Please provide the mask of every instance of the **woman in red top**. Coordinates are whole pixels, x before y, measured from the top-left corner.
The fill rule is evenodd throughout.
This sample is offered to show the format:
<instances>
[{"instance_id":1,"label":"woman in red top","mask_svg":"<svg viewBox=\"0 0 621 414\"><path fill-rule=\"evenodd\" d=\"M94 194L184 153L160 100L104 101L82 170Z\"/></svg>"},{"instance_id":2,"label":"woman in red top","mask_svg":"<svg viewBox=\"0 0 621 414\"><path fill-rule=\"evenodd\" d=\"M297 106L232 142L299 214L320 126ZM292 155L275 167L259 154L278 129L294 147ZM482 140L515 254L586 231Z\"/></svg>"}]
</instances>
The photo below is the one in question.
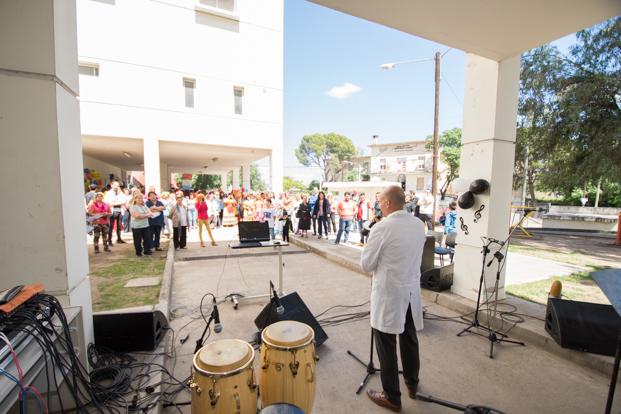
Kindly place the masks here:
<instances>
[{"instance_id":1,"label":"woman in red top","mask_svg":"<svg viewBox=\"0 0 621 414\"><path fill-rule=\"evenodd\" d=\"M88 210L89 216L102 215L102 216L92 222L93 228L93 236L94 252L99 254L99 248L98 244L100 235L103 235L102 239L105 252L110 252L106 235L107 234L110 221L109 217L113 214L109 205L103 202L104 194L101 192L97 192L94 199L90 204Z\"/></svg>"},{"instance_id":2,"label":"woman in red top","mask_svg":"<svg viewBox=\"0 0 621 414\"><path fill-rule=\"evenodd\" d=\"M199 194L196 200L195 206L197 211L198 223L199 236L201 243L201 247L205 247L202 236L202 227L205 226L210 237L212 246L217 246L217 244L214 240L210 230L208 210L208 206L204 194Z\"/></svg>"}]
</instances>

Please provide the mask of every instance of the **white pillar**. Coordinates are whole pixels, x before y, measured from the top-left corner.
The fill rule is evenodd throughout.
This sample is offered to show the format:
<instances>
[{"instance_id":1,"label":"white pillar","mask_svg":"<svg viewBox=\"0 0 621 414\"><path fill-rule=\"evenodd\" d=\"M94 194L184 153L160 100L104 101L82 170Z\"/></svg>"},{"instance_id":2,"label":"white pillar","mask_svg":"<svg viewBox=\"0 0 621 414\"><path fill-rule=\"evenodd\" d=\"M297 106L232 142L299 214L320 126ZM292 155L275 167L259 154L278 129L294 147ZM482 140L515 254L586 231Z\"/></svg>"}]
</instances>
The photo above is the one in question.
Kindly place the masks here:
<instances>
[{"instance_id":1,"label":"white pillar","mask_svg":"<svg viewBox=\"0 0 621 414\"><path fill-rule=\"evenodd\" d=\"M93 340L92 308L85 226L84 212L83 161L81 143L78 77L76 13L76 2L60 0L46 1L0 1L0 135L2 142L0 157L1 190L3 194L13 194L4 200L0 216L0 225L4 236L0 246L0 262L2 266L2 284L5 288L42 282L46 293L56 296L63 306L82 306L85 344Z\"/></svg>"},{"instance_id":2,"label":"white pillar","mask_svg":"<svg viewBox=\"0 0 621 414\"><path fill-rule=\"evenodd\" d=\"M160 193L160 167L159 144L159 140L151 138L143 140L144 152L144 161L145 183L145 191L148 191L149 186L154 186L156 188L156 192Z\"/></svg>"},{"instance_id":3,"label":"white pillar","mask_svg":"<svg viewBox=\"0 0 621 414\"><path fill-rule=\"evenodd\" d=\"M160 185L159 190L157 187L156 190L160 195L163 191L164 192L169 190L170 182L170 176L168 173L168 167L167 163L164 162L160 162L160 176L159 181Z\"/></svg>"},{"instance_id":4,"label":"white pillar","mask_svg":"<svg viewBox=\"0 0 621 414\"><path fill-rule=\"evenodd\" d=\"M270 183L271 191L277 194L283 190L283 149L282 145L278 146L279 147L271 149L270 160Z\"/></svg>"},{"instance_id":5,"label":"white pillar","mask_svg":"<svg viewBox=\"0 0 621 414\"><path fill-rule=\"evenodd\" d=\"M470 181L481 178L490 182L490 190L485 194L475 196L476 201L474 206L467 210L458 210L457 237L458 246L455 257L455 270L452 291L462 296L476 300L478 293L482 264L482 247L481 236L503 240L509 235L512 180L514 160L520 69L520 55L501 62L492 61L473 54L467 54L466 79L464 102L464 115L461 156L460 161L460 176ZM486 270L485 282L490 293L496 279L497 261ZM505 298L505 266L499 279L499 298ZM482 205L486 206L481 212L482 218L474 223L474 214ZM462 217L468 228L468 236L460 227ZM489 263L499 246L495 245L487 259Z\"/></svg>"},{"instance_id":6,"label":"white pillar","mask_svg":"<svg viewBox=\"0 0 621 414\"><path fill-rule=\"evenodd\" d=\"M251 191L251 183L250 168L250 164L242 166L242 188L244 188L245 192L247 192Z\"/></svg>"},{"instance_id":7,"label":"white pillar","mask_svg":"<svg viewBox=\"0 0 621 414\"><path fill-rule=\"evenodd\" d=\"M241 188L240 185L240 179L239 175L240 171L240 168L234 168L232 172L232 189L237 190Z\"/></svg>"},{"instance_id":8,"label":"white pillar","mask_svg":"<svg viewBox=\"0 0 621 414\"><path fill-rule=\"evenodd\" d=\"M221 176L221 186L222 188L225 193L228 192L228 185L227 187L228 179L228 173L222 173Z\"/></svg>"}]
</instances>

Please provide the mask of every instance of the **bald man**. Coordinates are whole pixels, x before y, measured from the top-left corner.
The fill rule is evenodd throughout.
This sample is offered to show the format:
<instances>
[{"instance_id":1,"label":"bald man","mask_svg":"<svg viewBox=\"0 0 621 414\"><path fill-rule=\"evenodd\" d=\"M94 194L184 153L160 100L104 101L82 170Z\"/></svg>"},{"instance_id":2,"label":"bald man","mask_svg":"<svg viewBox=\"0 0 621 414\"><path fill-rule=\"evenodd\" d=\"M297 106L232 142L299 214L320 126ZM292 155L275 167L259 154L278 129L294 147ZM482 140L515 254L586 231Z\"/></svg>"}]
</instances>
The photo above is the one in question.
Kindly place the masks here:
<instances>
[{"instance_id":1,"label":"bald man","mask_svg":"<svg viewBox=\"0 0 621 414\"><path fill-rule=\"evenodd\" d=\"M385 218L373 226L367 244L362 253L360 265L365 272L373 272L371 299L371 324L380 364L380 370L383 392L368 390L367 395L376 404L396 412L401 412L401 394L399 386L396 338L398 334L403 374L410 398L415 398L418 387L420 362L416 330L423 329L422 302L420 288L420 271L423 248L426 239L424 223L404 210L405 195L401 187L392 186L385 189L380 195L379 199L381 210Z\"/></svg>"}]
</instances>

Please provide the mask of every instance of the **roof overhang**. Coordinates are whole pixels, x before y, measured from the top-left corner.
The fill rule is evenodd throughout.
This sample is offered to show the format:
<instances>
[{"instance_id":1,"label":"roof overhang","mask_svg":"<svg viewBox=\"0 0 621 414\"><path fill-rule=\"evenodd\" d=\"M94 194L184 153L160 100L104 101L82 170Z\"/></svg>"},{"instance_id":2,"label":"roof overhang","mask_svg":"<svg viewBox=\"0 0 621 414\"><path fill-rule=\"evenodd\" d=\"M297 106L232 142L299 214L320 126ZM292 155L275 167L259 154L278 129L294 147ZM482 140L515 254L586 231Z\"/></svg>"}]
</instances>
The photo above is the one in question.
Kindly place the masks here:
<instances>
[{"instance_id":1,"label":"roof overhang","mask_svg":"<svg viewBox=\"0 0 621 414\"><path fill-rule=\"evenodd\" d=\"M614 17L621 15L621 1L616 0L424 0L309 0L308 1L429 40L497 61L501 61Z\"/></svg>"}]
</instances>

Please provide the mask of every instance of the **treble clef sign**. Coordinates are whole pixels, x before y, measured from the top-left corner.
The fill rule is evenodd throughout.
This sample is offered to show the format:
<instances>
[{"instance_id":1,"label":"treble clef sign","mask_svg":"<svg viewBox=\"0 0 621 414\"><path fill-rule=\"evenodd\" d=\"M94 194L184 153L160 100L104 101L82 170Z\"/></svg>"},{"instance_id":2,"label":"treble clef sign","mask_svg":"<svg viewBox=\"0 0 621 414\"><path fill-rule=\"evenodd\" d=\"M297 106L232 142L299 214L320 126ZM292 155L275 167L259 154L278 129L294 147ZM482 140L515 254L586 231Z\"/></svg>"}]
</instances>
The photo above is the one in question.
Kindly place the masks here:
<instances>
[{"instance_id":1,"label":"treble clef sign","mask_svg":"<svg viewBox=\"0 0 621 414\"><path fill-rule=\"evenodd\" d=\"M481 207L474 213L475 219L474 218L474 223L477 223L480 218L481 220L482 214L481 216L481 211L484 210L485 206L486 205L481 205Z\"/></svg>"},{"instance_id":2,"label":"treble clef sign","mask_svg":"<svg viewBox=\"0 0 621 414\"><path fill-rule=\"evenodd\" d=\"M461 230L465 232L463 233L466 235L470 234L469 233L467 225L465 225L463 217L460 217L461 225Z\"/></svg>"}]
</instances>

